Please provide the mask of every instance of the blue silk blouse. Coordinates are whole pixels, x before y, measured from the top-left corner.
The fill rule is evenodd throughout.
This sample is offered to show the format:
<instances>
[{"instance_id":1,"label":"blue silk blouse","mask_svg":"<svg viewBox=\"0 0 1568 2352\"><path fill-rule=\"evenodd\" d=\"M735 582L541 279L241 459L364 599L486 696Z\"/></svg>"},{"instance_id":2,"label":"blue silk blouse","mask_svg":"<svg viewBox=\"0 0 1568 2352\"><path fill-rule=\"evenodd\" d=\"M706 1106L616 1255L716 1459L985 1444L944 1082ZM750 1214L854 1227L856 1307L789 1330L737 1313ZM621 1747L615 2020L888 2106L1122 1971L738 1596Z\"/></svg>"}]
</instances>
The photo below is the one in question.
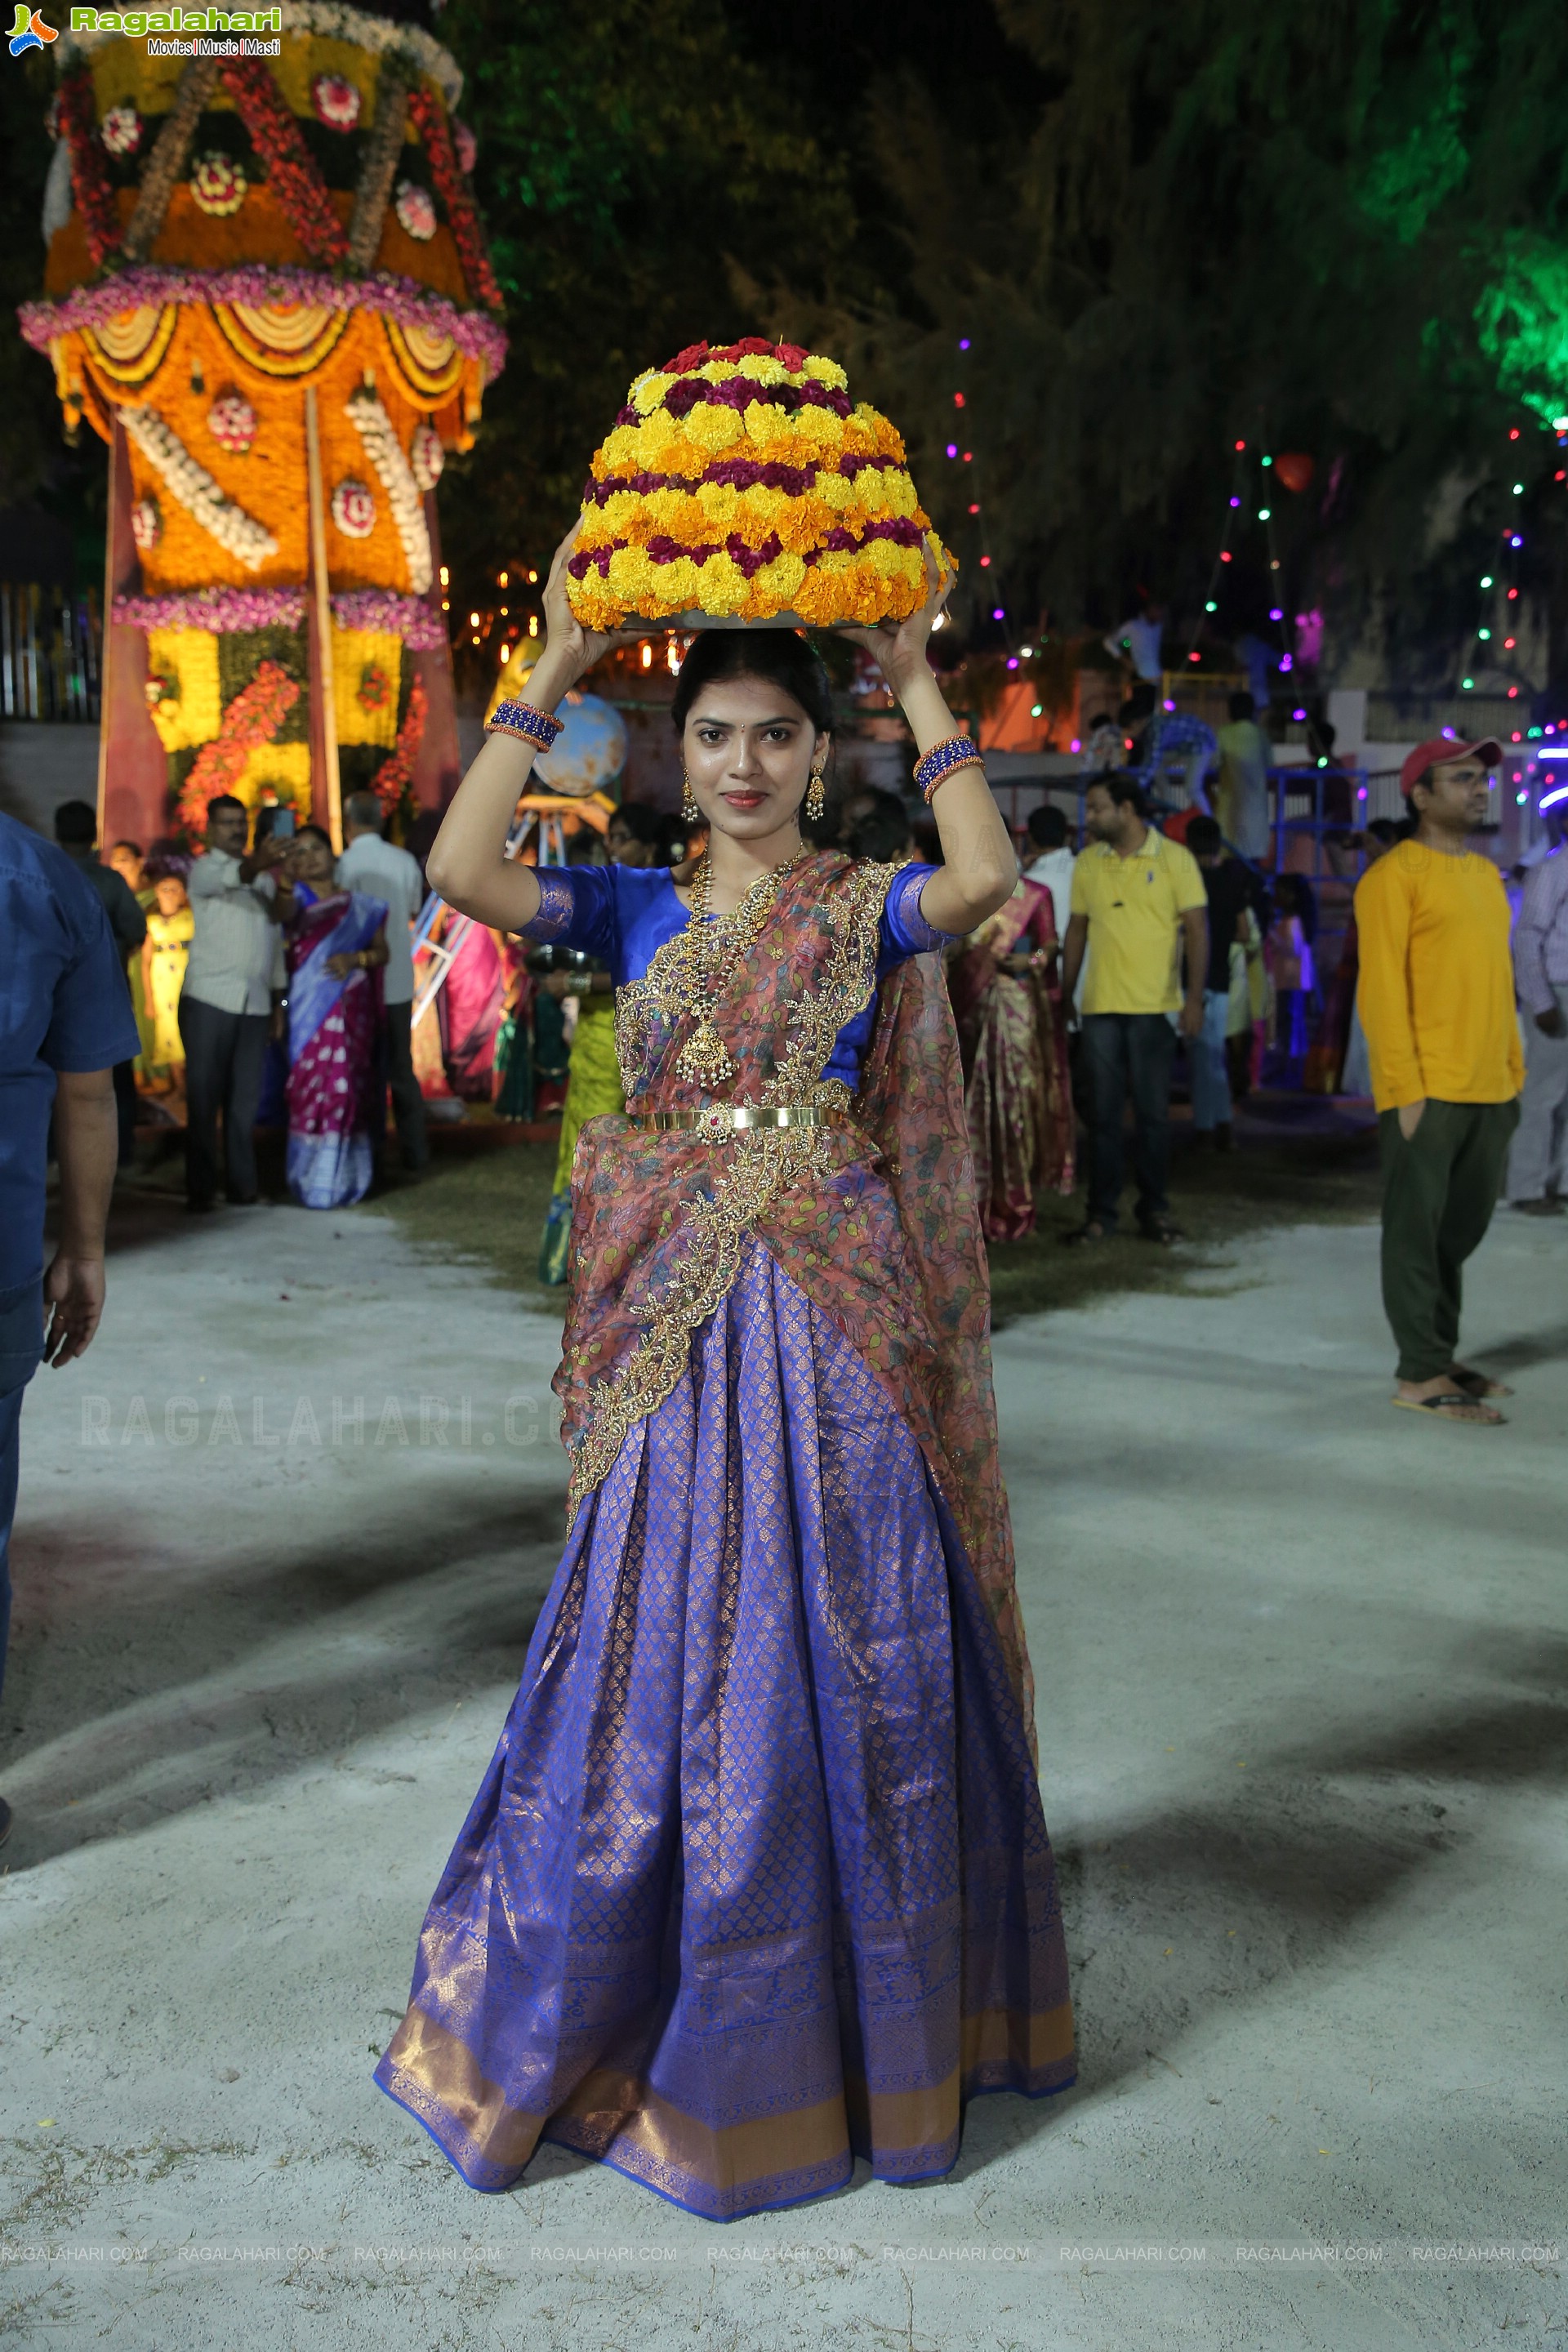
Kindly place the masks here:
<instances>
[{"instance_id":1,"label":"blue silk blouse","mask_svg":"<svg viewBox=\"0 0 1568 2352\"><path fill-rule=\"evenodd\" d=\"M593 956L608 965L616 988L641 977L659 948L688 926L690 912L677 896L669 869L584 866L537 869L542 896L541 912L521 935L536 943L558 943ZM911 956L942 949L952 937L927 923L919 906L924 884L937 869L931 865L910 864L896 873L880 917L878 981ZM867 1007L840 1031L822 1077L839 1079L855 1091L877 1012L875 992Z\"/></svg>"}]
</instances>

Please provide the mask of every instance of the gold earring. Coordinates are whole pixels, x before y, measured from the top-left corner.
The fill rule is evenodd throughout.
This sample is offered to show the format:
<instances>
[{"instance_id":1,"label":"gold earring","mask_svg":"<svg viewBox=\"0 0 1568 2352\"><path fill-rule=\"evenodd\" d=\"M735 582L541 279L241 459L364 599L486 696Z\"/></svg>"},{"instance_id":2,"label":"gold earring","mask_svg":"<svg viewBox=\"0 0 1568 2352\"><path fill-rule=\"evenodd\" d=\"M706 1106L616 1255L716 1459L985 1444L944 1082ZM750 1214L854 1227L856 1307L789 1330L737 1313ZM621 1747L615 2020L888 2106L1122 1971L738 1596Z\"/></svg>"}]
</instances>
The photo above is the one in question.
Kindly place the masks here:
<instances>
[{"instance_id":1,"label":"gold earring","mask_svg":"<svg viewBox=\"0 0 1568 2352\"><path fill-rule=\"evenodd\" d=\"M804 804L805 816L812 822L819 821L825 811L825 792L822 768L815 765L811 772L810 780Z\"/></svg>"},{"instance_id":2,"label":"gold earring","mask_svg":"<svg viewBox=\"0 0 1568 2352\"><path fill-rule=\"evenodd\" d=\"M689 777L683 766L683 796L681 811L681 821L689 826L696 824L700 820L700 813L695 799Z\"/></svg>"}]
</instances>

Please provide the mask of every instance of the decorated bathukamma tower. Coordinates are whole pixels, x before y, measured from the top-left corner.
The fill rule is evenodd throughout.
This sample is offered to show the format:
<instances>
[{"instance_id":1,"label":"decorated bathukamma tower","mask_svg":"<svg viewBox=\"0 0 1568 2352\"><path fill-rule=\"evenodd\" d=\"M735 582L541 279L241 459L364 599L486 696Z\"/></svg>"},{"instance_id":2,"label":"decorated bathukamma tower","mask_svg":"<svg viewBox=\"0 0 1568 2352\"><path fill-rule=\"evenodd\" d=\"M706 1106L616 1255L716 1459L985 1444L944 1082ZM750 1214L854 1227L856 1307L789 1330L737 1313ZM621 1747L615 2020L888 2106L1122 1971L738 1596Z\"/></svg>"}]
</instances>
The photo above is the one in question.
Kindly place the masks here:
<instances>
[{"instance_id":1,"label":"decorated bathukamma tower","mask_svg":"<svg viewBox=\"0 0 1568 2352\"><path fill-rule=\"evenodd\" d=\"M210 29L224 56L155 56L137 16L59 37L56 153L45 197L46 299L24 308L23 333L52 360L68 434L86 423L110 444L110 488L100 816L106 838L198 828L215 792L291 804L339 834L342 794L369 786L405 818L456 782L458 750L434 492L447 450L469 446L485 385L504 360L500 301L468 179L473 141L455 114L462 81L452 58L424 29L323 0L291 0L279 10L228 13ZM173 30L189 46L206 20L188 8Z\"/></svg>"}]
</instances>

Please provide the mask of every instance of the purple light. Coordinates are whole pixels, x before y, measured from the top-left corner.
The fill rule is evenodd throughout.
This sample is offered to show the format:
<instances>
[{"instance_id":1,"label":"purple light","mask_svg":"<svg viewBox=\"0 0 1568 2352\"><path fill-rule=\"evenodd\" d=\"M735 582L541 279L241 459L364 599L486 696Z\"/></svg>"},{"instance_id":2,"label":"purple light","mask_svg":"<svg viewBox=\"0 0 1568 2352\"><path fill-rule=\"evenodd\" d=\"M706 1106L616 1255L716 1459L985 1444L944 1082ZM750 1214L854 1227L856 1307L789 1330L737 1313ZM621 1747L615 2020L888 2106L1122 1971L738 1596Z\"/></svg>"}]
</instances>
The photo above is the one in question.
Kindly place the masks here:
<instances>
[{"instance_id":1,"label":"purple light","mask_svg":"<svg viewBox=\"0 0 1568 2352\"><path fill-rule=\"evenodd\" d=\"M1165 699L1163 706L1167 712L1173 712L1175 709L1175 704L1173 700L1170 699Z\"/></svg>"},{"instance_id":2,"label":"purple light","mask_svg":"<svg viewBox=\"0 0 1568 2352\"><path fill-rule=\"evenodd\" d=\"M958 347L961 352L967 352L971 346L969 338L960 339Z\"/></svg>"},{"instance_id":3,"label":"purple light","mask_svg":"<svg viewBox=\"0 0 1568 2352\"><path fill-rule=\"evenodd\" d=\"M958 455L958 447L956 444L948 444L946 447L946 455L949 459L955 459Z\"/></svg>"},{"instance_id":4,"label":"purple light","mask_svg":"<svg viewBox=\"0 0 1568 2352\"><path fill-rule=\"evenodd\" d=\"M1357 789L1356 798L1360 802L1365 802L1368 797L1368 789L1363 786Z\"/></svg>"},{"instance_id":5,"label":"purple light","mask_svg":"<svg viewBox=\"0 0 1568 2352\"><path fill-rule=\"evenodd\" d=\"M1540 809L1543 811L1563 800L1568 798L1568 786L1558 787L1551 793L1543 795L1538 804Z\"/></svg>"},{"instance_id":6,"label":"purple light","mask_svg":"<svg viewBox=\"0 0 1568 2352\"><path fill-rule=\"evenodd\" d=\"M1283 614L1281 608L1270 608L1268 616L1271 621L1276 623L1283 619Z\"/></svg>"},{"instance_id":7,"label":"purple light","mask_svg":"<svg viewBox=\"0 0 1568 2352\"><path fill-rule=\"evenodd\" d=\"M1458 740L1457 731L1452 726L1445 726L1440 731L1442 739L1451 740Z\"/></svg>"},{"instance_id":8,"label":"purple light","mask_svg":"<svg viewBox=\"0 0 1568 2352\"><path fill-rule=\"evenodd\" d=\"M1306 721L1307 713L1304 709L1297 709L1292 713L1293 721L1299 723Z\"/></svg>"},{"instance_id":9,"label":"purple light","mask_svg":"<svg viewBox=\"0 0 1568 2352\"><path fill-rule=\"evenodd\" d=\"M1071 739L1070 749L1073 753L1079 753L1081 750L1081 742L1079 739Z\"/></svg>"},{"instance_id":10,"label":"purple light","mask_svg":"<svg viewBox=\"0 0 1568 2352\"><path fill-rule=\"evenodd\" d=\"M1005 608L997 607L993 609L992 616L994 620L999 621L1005 618Z\"/></svg>"},{"instance_id":11,"label":"purple light","mask_svg":"<svg viewBox=\"0 0 1568 2352\"><path fill-rule=\"evenodd\" d=\"M1241 502L1238 497L1233 496L1229 501L1230 506L1233 509L1239 508Z\"/></svg>"},{"instance_id":12,"label":"purple light","mask_svg":"<svg viewBox=\"0 0 1568 2352\"><path fill-rule=\"evenodd\" d=\"M1522 536L1518 534L1510 534L1510 545L1516 549L1523 545Z\"/></svg>"},{"instance_id":13,"label":"purple light","mask_svg":"<svg viewBox=\"0 0 1568 2352\"><path fill-rule=\"evenodd\" d=\"M1293 667L1292 657L1287 653L1281 658L1278 666L1280 674L1289 674Z\"/></svg>"},{"instance_id":14,"label":"purple light","mask_svg":"<svg viewBox=\"0 0 1568 2352\"><path fill-rule=\"evenodd\" d=\"M1016 671L1019 667L1019 660L1016 656L1008 658L1006 666L1009 671Z\"/></svg>"}]
</instances>

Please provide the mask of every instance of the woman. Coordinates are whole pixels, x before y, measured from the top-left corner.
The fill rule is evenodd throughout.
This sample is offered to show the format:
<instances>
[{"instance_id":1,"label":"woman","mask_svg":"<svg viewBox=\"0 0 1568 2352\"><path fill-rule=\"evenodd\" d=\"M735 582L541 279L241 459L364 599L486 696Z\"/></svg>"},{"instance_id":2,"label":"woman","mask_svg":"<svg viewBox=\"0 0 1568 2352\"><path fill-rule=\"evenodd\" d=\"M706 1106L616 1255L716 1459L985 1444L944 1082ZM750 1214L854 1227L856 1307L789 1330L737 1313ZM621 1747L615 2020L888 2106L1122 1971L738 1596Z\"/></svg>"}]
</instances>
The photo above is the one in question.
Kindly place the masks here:
<instances>
[{"instance_id":1,"label":"woman","mask_svg":"<svg viewBox=\"0 0 1568 2352\"><path fill-rule=\"evenodd\" d=\"M557 553L546 593L547 650L459 787L429 863L433 886L482 920L604 956L615 971L626 1114L589 1122L578 1143L562 1396L571 1466L571 1530L500 1744L426 1915L409 2011L376 2073L475 2188L510 2187L542 2136L605 2160L698 2214L722 2221L838 2189L860 2154L884 2179L926 2179L953 2165L964 2097L985 2089L1054 2092L1072 2077L1071 2035L1059 1907L1031 1752L1030 1695L991 1400L984 1266L973 1215L955 1042L934 950L1003 905L1017 874L1006 829L925 661L941 593L902 626L853 632L878 656L928 761L947 866L895 869L803 848L799 813L818 808L832 719L826 672L805 641L787 630L700 633L680 672L674 705L692 811L710 842L689 883L616 866L527 869L501 857L510 816L553 708L607 646L573 620L563 585L574 532Z\"/></svg>"},{"instance_id":2,"label":"woman","mask_svg":"<svg viewBox=\"0 0 1568 2352\"><path fill-rule=\"evenodd\" d=\"M176 874L161 875L153 887L153 905L146 910L146 936L137 963L141 982L141 997L152 1035L144 1054L151 1093L184 1096L185 1053L177 1013L195 923L183 877Z\"/></svg>"},{"instance_id":3,"label":"woman","mask_svg":"<svg viewBox=\"0 0 1568 2352\"><path fill-rule=\"evenodd\" d=\"M1021 880L1009 901L973 932L950 967L950 983L965 1075L965 1098L983 1232L989 1242L1026 1239L1036 1228L1035 1192L1043 1185L1064 1194L1073 1191L1075 1130L1052 895L1045 885Z\"/></svg>"},{"instance_id":4,"label":"woman","mask_svg":"<svg viewBox=\"0 0 1568 2352\"><path fill-rule=\"evenodd\" d=\"M284 870L284 938L288 976L287 1181L296 1199L307 1208L335 1209L359 1201L369 1188L384 1114L381 970L388 961L385 903L366 894L336 888L332 849L325 833L311 824L300 829Z\"/></svg>"},{"instance_id":5,"label":"woman","mask_svg":"<svg viewBox=\"0 0 1568 2352\"><path fill-rule=\"evenodd\" d=\"M608 967L599 963L575 971L551 971L540 981L540 991L561 1002L571 996L578 1002L577 1020L570 1048L569 1071L552 1192L542 1243L538 1278L549 1287L566 1281L571 1217L571 1178L578 1136L586 1119L620 1112L624 1101L616 1047L614 980ZM629 803L616 809L607 826L606 846L611 863L643 870L658 866L664 825L657 812L643 803Z\"/></svg>"}]
</instances>

